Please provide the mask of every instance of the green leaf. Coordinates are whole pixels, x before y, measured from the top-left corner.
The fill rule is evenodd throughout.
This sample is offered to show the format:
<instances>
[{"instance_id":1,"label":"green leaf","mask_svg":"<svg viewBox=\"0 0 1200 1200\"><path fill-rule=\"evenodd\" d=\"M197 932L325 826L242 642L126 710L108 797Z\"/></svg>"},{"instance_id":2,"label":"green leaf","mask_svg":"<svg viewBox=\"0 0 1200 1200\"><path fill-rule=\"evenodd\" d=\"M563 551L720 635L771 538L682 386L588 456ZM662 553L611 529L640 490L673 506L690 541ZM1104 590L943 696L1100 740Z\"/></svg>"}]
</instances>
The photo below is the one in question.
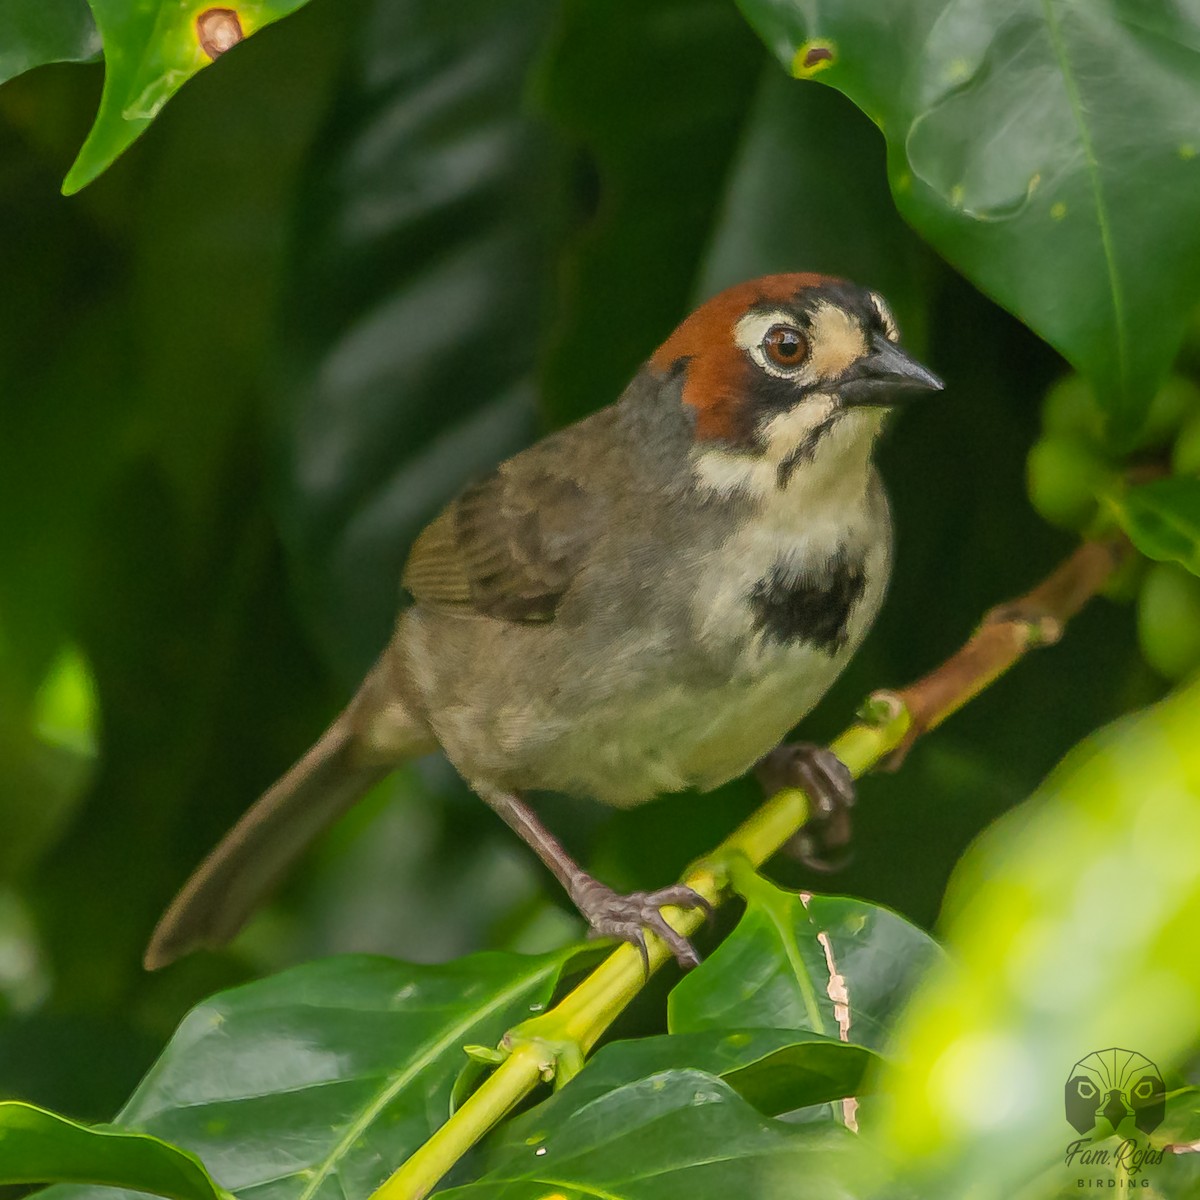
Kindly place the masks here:
<instances>
[{"instance_id":1,"label":"green leaf","mask_svg":"<svg viewBox=\"0 0 1200 1200\"><path fill-rule=\"evenodd\" d=\"M755 1029L666 1035L616 1042L601 1048L578 1075L560 1090L503 1128L491 1144L493 1152L541 1141L548 1131L561 1127L571 1116L607 1092L646 1077L674 1070L695 1069L720 1078L763 1114L771 1116L857 1094L876 1056L864 1048L814 1034L791 1030Z\"/></svg>"},{"instance_id":2,"label":"green leaf","mask_svg":"<svg viewBox=\"0 0 1200 1200\"><path fill-rule=\"evenodd\" d=\"M380 1L366 20L352 78L303 182L284 336L287 352L278 433L281 482L277 505L302 603L321 646L346 680L355 682L386 642L397 612L402 563L417 532L462 485L532 440L535 408L533 379L538 329L550 272L547 239L554 226L553 161L545 128L521 111L526 76L555 5L548 0L409 5Z\"/></svg>"},{"instance_id":3,"label":"green leaf","mask_svg":"<svg viewBox=\"0 0 1200 1200\"><path fill-rule=\"evenodd\" d=\"M190 78L244 38L301 7L307 0L234 0L229 5L193 0L180 4L163 4L153 0L88 0L104 44L105 80L99 110L86 140L62 185L63 194L74 194L102 173L148 126L169 99ZM221 129L210 130L214 141L221 137Z\"/></svg>"},{"instance_id":4,"label":"green leaf","mask_svg":"<svg viewBox=\"0 0 1200 1200\"><path fill-rule=\"evenodd\" d=\"M327 1200L331 1197L366 1196L446 1119L452 1083L463 1062L465 1043L496 1044L505 1030L547 1002L573 949L533 958L487 952L440 966L418 966L375 957L341 957L315 962L215 996L190 1013L115 1123L165 1137L198 1153L214 1176L244 1200ZM56 1200L81 1200L87 1192L48 1192Z\"/></svg>"},{"instance_id":5,"label":"green leaf","mask_svg":"<svg viewBox=\"0 0 1200 1200\"><path fill-rule=\"evenodd\" d=\"M784 65L799 77L814 77L844 92L880 126L889 145L889 175L896 202L908 220L975 283L1051 343L1096 384L1119 437L1131 434L1174 357L1200 290L1200 232L1192 203L1200 178L1200 10L1195 1L1151 8L1134 0L906 0L888 6L885 20L875 0L739 0L743 11Z\"/></svg>"},{"instance_id":6,"label":"green leaf","mask_svg":"<svg viewBox=\"0 0 1200 1200\"><path fill-rule=\"evenodd\" d=\"M1067 1144L1078 1136L1065 1117L1062 1097L1074 1064L1093 1052L1116 1046L1142 1053L1166 1074L1190 1060L1200 1033L1200 958L1190 951L1200 918L1200 759L1200 685L1189 686L1161 703L1098 733L1077 747L1032 798L989 831L959 866L947 903L949 960L923 985L898 1029L893 1062L878 1083L892 1097L886 1139L897 1157L910 1163L917 1190L936 1180L932 1194L1008 1198L1048 1162L1062 1163Z\"/></svg>"},{"instance_id":7,"label":"green leaf","mask_svg":"<svg viewBox=\"0 0 1200 1200\"><path fill-rule=\"evenodd\" d=\"M438 1192L446 1200L548 1200L552 1197L619 1197L623 1200L661 1200L741 1194L761 1200L844 1200L867 1193L861 1182L868 1173L860 1142L837 1125L799 1127L766 1119L721 1079L699 1070L669 1069L613 1087L569 1112L552 1128L534 1128L536 1109L521 1127L531 1129L525 1137L504 1143L488 1161L484 1173L473 1183ZM565 1101L574 1083L561 1093Z\"/></svg>"},{"instance_id":8,"label":"green leaf","mask_svg":"<svg viewBox=\"0 0 1200 1200\"><path fill-rule=\"evenodd\" d=\"M1178 562L1193 574L1200 575L1200 479L1175 477L1149 483L1106 498L1106 504L1137 549L1147 557L1160 561Z\"/></svg>"},{"instance_id":9,"label":"green leaf","mask_svg":"<svg viewBox=\"0 0 1200 1200\"><path fill-rule=\"evenodd\" d=\"M91 60L100 53L100 38L85 0L5 0L3 7L3 30L0 36L0 84L36 66L56 62Z\"/></svg>"},{"instance_id":10,"label":"green leaf","mask_svg":"<svg viewBox=\"0 0 1200 1200\"><path fill-rule=\"evenodd\" d=\"M215 1184L194 1155L148 1134L85 1126L40 1108L15 1101L0 1101L0 1184L75 1182L125 1188L181 1200L228 1200L228 1194Z\"/></svg>"},{"instance_id":11,"label":"green leaf","mask_svg":"<svg viewBox=\"0 0 1200 1200\"><path fill-rule=\"evenodd\" d=\"M698 968L690 973L671 991L668 1022L673 1033L712 1029L765 1028L805 1029L872 1048L884 1046L895 1014L921 976L943 956L934 940L887 909L849 898L786 892L746 869L735 871L735 887L747 900L747 910L736 928Z\"/></svg>"}]
</instances>

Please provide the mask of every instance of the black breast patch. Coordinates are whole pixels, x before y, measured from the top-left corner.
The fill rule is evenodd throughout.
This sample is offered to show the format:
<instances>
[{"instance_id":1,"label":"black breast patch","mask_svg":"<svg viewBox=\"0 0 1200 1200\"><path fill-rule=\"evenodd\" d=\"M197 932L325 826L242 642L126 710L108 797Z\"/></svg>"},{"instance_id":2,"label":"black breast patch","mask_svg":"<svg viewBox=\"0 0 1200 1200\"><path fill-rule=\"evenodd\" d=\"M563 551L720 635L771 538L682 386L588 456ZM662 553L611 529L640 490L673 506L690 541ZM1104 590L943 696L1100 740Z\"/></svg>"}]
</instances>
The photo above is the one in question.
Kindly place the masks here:
<instances>
[{"instance_id":1,"label":"black breast patch","mask_svg":"<svg viewBox=\"0 0 1200 1200\"><path fill-rule=\"evenodd\" d=\"M757 629L766 639L781 644L807 642L832 655L846 645L849 614L864 592L865 580L862 559L850 561L844 550L840 550L822 569L794 569L775 564L769 574L756 583L749 598Z\"/></svg>"}]
</instances>

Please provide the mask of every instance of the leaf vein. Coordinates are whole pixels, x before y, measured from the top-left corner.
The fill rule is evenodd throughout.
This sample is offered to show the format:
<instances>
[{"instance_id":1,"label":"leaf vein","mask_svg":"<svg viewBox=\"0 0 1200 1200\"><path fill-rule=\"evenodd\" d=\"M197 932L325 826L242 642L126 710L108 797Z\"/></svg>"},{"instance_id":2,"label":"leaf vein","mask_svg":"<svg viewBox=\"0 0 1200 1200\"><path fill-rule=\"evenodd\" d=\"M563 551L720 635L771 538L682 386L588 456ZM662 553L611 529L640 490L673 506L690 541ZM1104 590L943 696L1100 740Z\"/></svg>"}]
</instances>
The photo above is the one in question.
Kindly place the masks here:
<instances>
[{"instance_id":1,"label":"leaf vein","mask_svg":"<svg viewBox=\"0 0 1200 1200\"><path fill-rule=\"evenodd\" d=\"M1108 212L1100 179L1100 169L1084 112L1082 97L1070 65L1054 8L1054 0L1042 0L1052 47L1060 68L1084 153L1106 270L1115 325L1118 372L1123 396L1128 395L1129 369L1125 307Z\"/></svg>"}]
</instances>

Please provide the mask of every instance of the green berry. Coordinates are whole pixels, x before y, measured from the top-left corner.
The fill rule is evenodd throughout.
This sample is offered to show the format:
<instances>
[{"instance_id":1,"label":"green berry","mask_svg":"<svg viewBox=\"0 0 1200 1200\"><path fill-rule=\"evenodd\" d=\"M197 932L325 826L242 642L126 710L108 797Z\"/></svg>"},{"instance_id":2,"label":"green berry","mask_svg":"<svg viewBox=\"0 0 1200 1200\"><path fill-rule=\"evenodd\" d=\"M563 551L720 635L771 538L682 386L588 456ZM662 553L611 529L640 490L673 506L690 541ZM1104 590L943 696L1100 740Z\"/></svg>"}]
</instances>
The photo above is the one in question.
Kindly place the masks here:
<instances>
[{"instance_id":1,"label":"green berry","mask_svg":"<svg viewBox=\"0 0 1200 1200\"><path fill-rule=\"evenodd\" d=\"M1200 411L1200 389L1191 380L1174 374L1168 378L1152 398L1135 444L1138 449L1155 448L1166 446L1188 417Z\"/></svg>"},{"instance_id":2,"label":"green berry","mask_svg":"<svg viewBox=\"0 0 1200 1200\"><path fill-rule=\"evenodd\" d=\"M1148 571L1139 596L1137 618L1139 640L1144 658L1158 673L1171 680L1181 680L1200 667L1200 579L1173 563L1154 563Z\"/></svg>"},{"instance_id":3,"label":"green berry","mask_svg":"<svg viewBox=\"0 0 1200 1200\"><path fill-rule=\"evenodd\" d=\"M1172 468L1175 475L1200 476L1200 414L1195 414L1185 422L1174 444L1172 455Z\"/></svg>"},{"instance_id":4,"label":"green berry","mask_svg":"<svg viewBox=\"0 0 1200 1200\"><path fill-rule=\"evenodd\" d=\"M1046 434L1074 435L1099 443L1102 434L1103 418L1097 402L1095 392L1090 383L1079 374L1070 374L1057 381L1048 391L1043 402L1042 425Z\"/></svg>"},{"instance_id":5,"label":"green berry","mask_svg":"<svg viewBox=\"0 0 1200 1200\"><path fill-rule=\"evenodd\" d=\"M1096 497L1111 481L1111 471L1090 446L1077 438L1063 435L1052 435L1041 438L1031 449L1027 462L1027 484L1031 502L1038 513L1051 524L1070 530L1082 530L1093 520L1098 507Z\"/></svg>"}]
</instances>

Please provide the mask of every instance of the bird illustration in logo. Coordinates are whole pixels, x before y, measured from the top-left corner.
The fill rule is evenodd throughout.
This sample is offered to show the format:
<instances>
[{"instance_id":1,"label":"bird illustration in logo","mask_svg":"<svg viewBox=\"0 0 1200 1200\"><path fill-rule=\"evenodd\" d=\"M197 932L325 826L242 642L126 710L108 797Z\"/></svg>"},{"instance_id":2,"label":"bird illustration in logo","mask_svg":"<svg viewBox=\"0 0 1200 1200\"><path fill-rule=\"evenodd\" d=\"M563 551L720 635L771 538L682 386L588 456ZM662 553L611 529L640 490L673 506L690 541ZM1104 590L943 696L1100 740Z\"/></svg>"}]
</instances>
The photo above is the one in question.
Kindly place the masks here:
<instances>
[{"instance_id":1,"label":"bird illustration in logo","mask_svg":"<svg viewBox=\"0 0 1200 1200\"><path fill-rule=\"evenodd\" d=\"M1114 1047L1091 1053L1075 1064L1065 1087L1065 1107L1067 1120L1081 1135L1093 1134L1096 1141L1122 1131L1120 1127L1128 1121L1144 1134L1149 1134L1163 1121L1165 1114L1165 1087L1158 1069L1149 1059L1137 1052ZM1127 1127L1125 1133L1133 1132Z\"/></svg>"}]
</instances>

